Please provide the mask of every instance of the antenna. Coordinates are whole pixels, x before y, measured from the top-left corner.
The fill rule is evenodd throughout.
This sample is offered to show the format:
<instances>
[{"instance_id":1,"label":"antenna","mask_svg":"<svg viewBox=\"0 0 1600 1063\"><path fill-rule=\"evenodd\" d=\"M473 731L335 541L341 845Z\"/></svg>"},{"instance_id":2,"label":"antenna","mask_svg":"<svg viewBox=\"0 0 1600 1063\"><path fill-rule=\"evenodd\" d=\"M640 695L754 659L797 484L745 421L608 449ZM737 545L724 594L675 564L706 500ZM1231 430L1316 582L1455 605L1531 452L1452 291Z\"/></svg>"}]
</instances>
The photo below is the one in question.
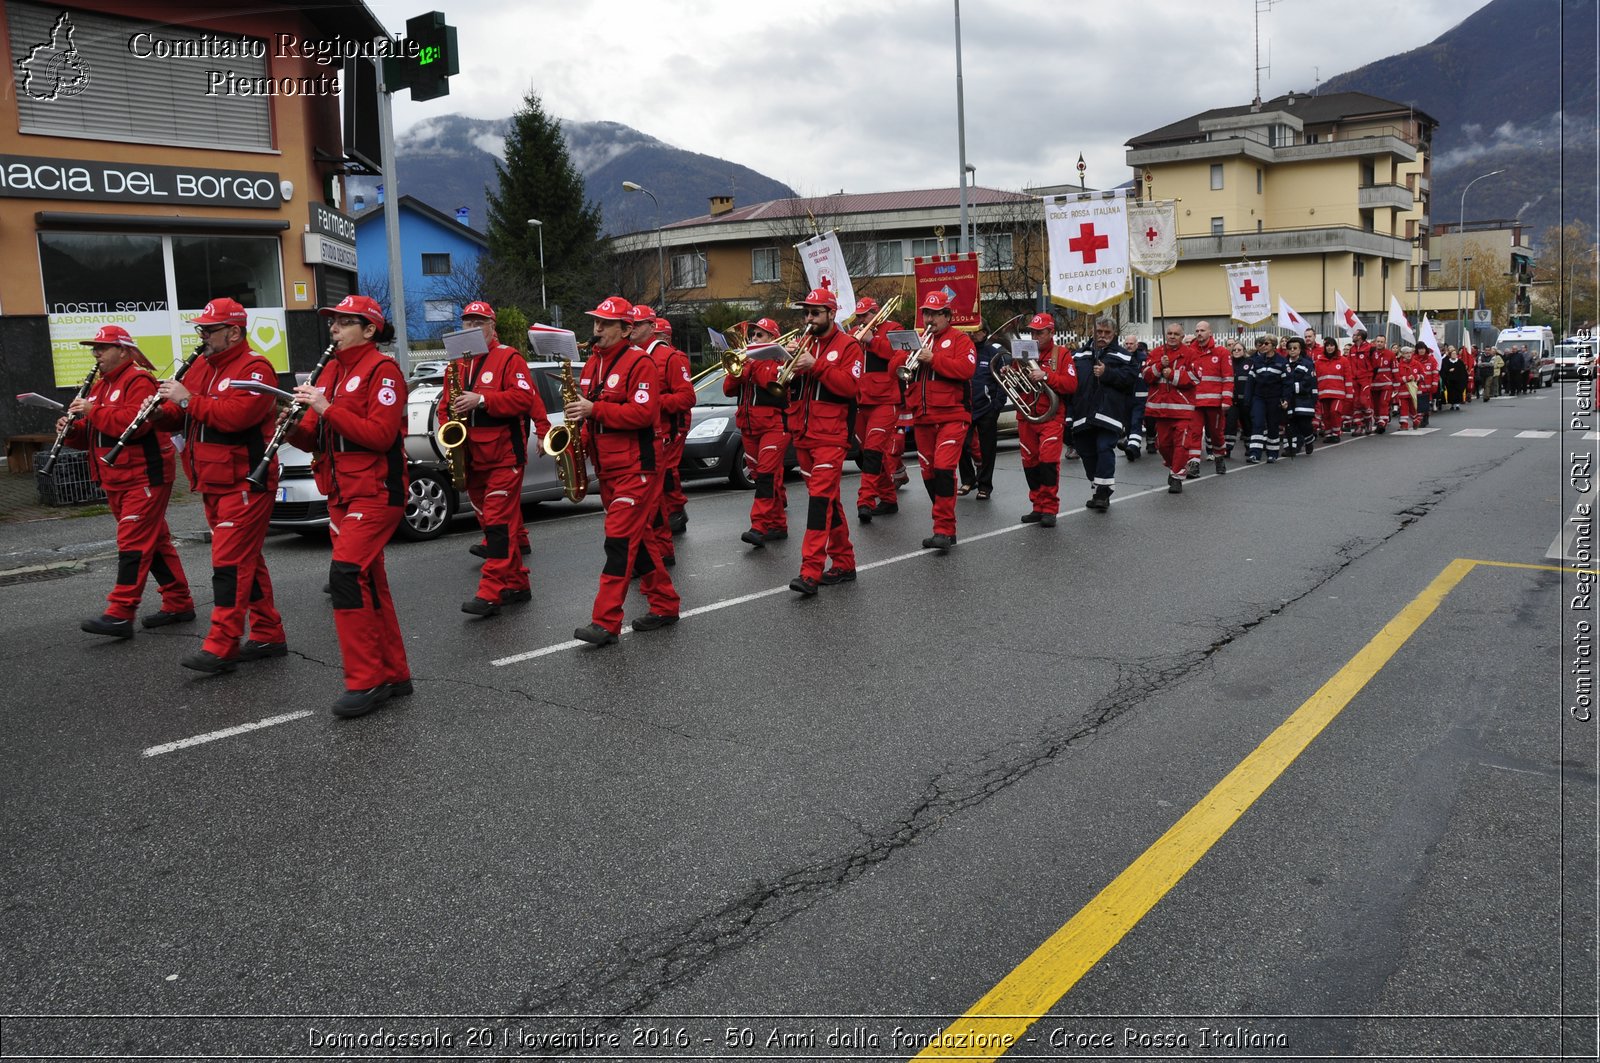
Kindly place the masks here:
<instances>
[{"instance_id":1,"label":"antenna","mask_svg":"<svg viewBox=\"0 0 1600 1063\"><path fill-rule=\"evenodd\" d=\"M1268 47L1268 61L1264 67L1261 62L1261 48L1260 17L1263 12L1270 12L1277 0L1254 0L1255 77L1255 85L1254 106L1258 108L1262 103L1261 84L1261 73L1265 70L1270 77L1270 41Z\"/></svg>"}]
</instances>

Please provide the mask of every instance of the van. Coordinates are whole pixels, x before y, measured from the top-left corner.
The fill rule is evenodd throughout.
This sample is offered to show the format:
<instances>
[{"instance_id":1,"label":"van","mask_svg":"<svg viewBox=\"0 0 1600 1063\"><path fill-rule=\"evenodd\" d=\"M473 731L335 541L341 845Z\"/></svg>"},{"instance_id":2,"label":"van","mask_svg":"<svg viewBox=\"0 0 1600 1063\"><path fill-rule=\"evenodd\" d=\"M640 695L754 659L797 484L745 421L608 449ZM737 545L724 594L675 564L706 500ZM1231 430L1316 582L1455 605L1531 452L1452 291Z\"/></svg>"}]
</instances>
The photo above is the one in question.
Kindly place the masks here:
<instances>
[{"instance_id":1,"label":"van","mask_svg":"<svg viewBox=\"0 0 1600 1063\"><path fill-rule=\"evenodd\" d=\"M1530 383L1536 386L1550 387L1554 384L1556 373L1554 358L1555 336L1550 326L1520 326L1501 329L1495 345L1504 356L1517 346L1524 346L1529 354Z\"/></svg>"}]
</instances>

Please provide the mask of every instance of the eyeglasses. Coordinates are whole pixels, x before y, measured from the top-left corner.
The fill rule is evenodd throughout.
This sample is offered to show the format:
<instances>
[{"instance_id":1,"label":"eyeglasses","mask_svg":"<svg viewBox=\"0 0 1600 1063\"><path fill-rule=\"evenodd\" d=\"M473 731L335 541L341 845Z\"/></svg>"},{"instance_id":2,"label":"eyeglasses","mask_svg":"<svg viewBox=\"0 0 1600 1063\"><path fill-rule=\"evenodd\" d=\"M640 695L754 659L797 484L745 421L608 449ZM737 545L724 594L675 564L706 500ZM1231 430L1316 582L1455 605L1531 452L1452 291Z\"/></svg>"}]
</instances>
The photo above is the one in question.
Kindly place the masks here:
<instances>
[{"instance_id":1,"label":"eyeglasses","mask_svg":"<svg viewBox=\"0 0 1600 1063\"><path fill-rule=\"evenodd\" d=\"M227 325L196 325L195 330L199 335L206 336L218 331L231 327Z\"/></svg>"},{"instance_id":2,"label":"eyeglasses","mask_svg":"<svg viewBox=\"0 0 1600 1063\"><path fill-rule=\"evenodd\" d=\"M337 317L332 319L332 323L339 327L361 327L369 323L365 319L350 317Z\"/></svg>"}]
</instances>

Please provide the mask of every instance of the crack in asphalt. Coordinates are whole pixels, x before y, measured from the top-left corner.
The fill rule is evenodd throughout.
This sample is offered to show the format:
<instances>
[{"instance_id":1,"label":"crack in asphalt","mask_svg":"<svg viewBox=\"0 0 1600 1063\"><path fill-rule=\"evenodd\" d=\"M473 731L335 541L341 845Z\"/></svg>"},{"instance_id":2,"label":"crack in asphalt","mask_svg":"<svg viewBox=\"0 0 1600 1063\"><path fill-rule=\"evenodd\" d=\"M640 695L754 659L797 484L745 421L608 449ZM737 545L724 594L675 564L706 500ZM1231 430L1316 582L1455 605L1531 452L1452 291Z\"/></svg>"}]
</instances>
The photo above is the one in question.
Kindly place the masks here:
<instances>
[{"instance_id":1,"label":"crack in asphalt","mask_svg":"<svg viewBox=\"0 0 1600 1063\"><path fill-rule=\"evenodd\" d=\"M1064 712L1038 729L1031 743L1018 741L983 752L961 765L948 765L930 780L914 804L898 819L878 827L850 820L864 840L850 849L798 866L770 881L756 882L742 895L709 912L677 924L623 937L586 972L548 986L533 985L520 996L516 1010L524 1014L638 1014L669 990L702 974L720 957L755 942L886 861L902 849L930 837L955 815L979 804L1095 740L1101 730L1154 697L1206 670L1217 654L1313 594L1355 562L1411 528L1463 484L1502 462L1494 460L1465 470L1430 487L1424 495L1403 500L1395 528L1381 537L1357 537L1338 546L1333 561L1314 572L1305 590L1250 617L1230 622L1219 636L1202 647L1116 662L1118 673L1113 689L1070 721Z\"/></svg>"}]
</instances>

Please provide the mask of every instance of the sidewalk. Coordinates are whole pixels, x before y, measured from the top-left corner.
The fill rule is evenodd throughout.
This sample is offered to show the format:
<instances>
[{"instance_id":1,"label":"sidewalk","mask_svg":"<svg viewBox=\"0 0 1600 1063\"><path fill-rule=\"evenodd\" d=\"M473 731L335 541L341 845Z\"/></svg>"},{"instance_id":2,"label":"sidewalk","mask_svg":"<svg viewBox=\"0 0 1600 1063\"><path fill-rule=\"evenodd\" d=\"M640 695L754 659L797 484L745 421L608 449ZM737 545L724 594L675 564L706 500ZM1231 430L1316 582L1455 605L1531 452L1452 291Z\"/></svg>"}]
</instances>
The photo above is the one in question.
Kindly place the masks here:
<instances>
[{"instance_id":1,"label":"sidewalk","mask_svg":"<svg viewBox=\"0 0 1600 1063\"><path fill-rule=\"evenodd\" d=\"M36 567L61 565L92 557L115 554L115 522L103 502L80 505L52 506L41 503L33 473L0 472L0 572ZM179 475L168 511L168 521L175 538L202 541L206 526L198 495L189 491L186 477Z\"/></svg>"}]
</instances>

